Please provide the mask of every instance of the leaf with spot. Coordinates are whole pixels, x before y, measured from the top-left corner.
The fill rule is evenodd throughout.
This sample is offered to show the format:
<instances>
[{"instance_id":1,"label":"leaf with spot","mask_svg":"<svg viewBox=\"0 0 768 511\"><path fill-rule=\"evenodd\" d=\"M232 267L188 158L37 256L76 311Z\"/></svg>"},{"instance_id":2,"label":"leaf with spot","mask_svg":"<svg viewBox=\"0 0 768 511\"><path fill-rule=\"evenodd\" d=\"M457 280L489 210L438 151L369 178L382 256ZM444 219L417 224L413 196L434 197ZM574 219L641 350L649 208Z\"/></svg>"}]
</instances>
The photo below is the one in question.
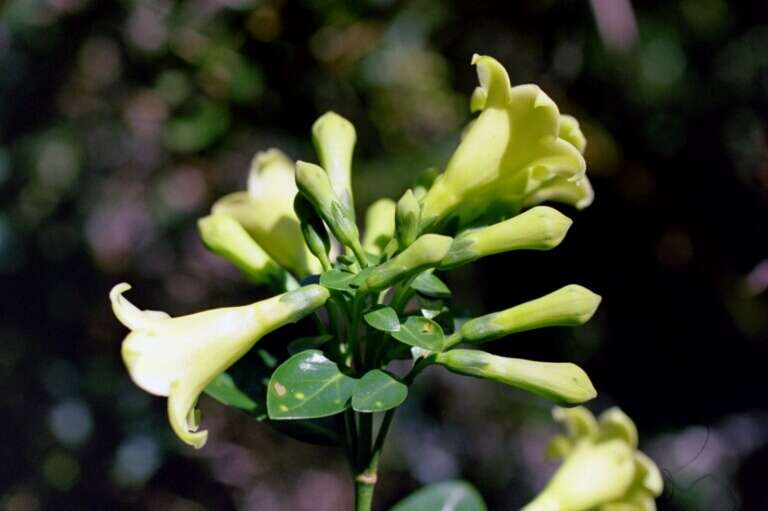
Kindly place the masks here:
<instances>
[{"instance_id":1,"label":"leaf with spot","mask_svg":"<svg viewBox=\"0 0 768 511\"><path fill-rule=\"evenodd\" d=\"M368 325L377 330L387 332L393 332L400 329L400 322L397 313L390 306L378 306L365 314L364 319Z\"/></svg>"},{"instance_id":2,"label":"leaf with spot","mask_svg":"<svg viewBox=\"0 0 768 511\"><path fill-rule=\"evenodd\" d=\"M267 393L267 410L270 418L277 420L316 418L330 416L345 410L353 393L357 380L342 373L335 362L330 360L319 350L306 350L291 357L275 370L270 380Z\"/></svg>"},{"instance_id":3,"label":"leaf with spot","mask_svg":"<svg viewBox=\"0 0 768 511\"><path fill-rule=\"evenodd\" d=\"M429 510L452 511L487 511L487 507L479 493L473 486L464 481L448 481L430 485L415 492L394 506L390 511L422 511Z\"/></svg>"},{"instance_id":4,"label":"leaf with spot","mask_svg":"<svg viewBox=\"0 0 768 511\"><path fill-rule=\"evenodd\" d=\"M436 298L447 298L451 296L451 292L447 285L440 279L431 272L434 270L426 270L417 276L410 285L411 288L424 295Z\"/></svg>"},{"instance_id":5,"label":"leaf with spot","mask_svg":"<svg viewBox=\"0 0 768 511\"><path fill-rule=\"evenodd\" d=\"M378 412L385 411L398 406L406 399L408 392L408 387L399 381L391 375L381 370L376 369L368 372L357 382L352 397L352 405L353 409L359 412Z\"/></svg>"},{"instance_id":6,"label":"leaf with spot","mask_svg":"<svg viewBox=\"0 0 768 511\"><path fill-rule=\"evenodd\" d=\"M437 352L442 351L444 342L444 334L442 329L438 323L432 320L418 316L411 316L402 324L399 330L391 333L392 337L405 344L412 346L416 346L430 351Z\"/></svg>"}]
</instances>

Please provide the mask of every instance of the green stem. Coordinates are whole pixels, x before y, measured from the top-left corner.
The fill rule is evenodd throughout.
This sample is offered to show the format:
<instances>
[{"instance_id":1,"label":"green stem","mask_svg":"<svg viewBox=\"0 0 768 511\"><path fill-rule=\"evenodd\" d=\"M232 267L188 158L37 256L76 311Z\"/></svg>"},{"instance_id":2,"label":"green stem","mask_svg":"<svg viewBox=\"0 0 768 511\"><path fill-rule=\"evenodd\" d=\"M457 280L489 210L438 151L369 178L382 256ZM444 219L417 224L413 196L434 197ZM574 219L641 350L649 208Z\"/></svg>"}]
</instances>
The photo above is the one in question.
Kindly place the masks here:
<instances>
[{"instance_id":1,"label":"green stem","mask_svg":"<svg viewBox=\"0 0 768 511\"><path fill-rule=\"evenodd\" d=\"M443 347L443 350L446 350L460 343L463 339L459 331L457 330L452 334L445 339Z\"/></svg>"}]
</instances>

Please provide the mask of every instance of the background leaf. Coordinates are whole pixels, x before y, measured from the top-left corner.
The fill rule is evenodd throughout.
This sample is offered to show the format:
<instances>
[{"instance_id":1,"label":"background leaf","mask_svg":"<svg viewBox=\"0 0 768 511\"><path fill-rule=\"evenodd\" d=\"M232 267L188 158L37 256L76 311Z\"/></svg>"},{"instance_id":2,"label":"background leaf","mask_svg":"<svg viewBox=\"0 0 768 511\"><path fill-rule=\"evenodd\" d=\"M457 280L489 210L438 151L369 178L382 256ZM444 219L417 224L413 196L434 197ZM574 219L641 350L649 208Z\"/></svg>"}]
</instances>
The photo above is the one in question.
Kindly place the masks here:
<instances>
[{"instance_id":1,"label":"background leaf","mask_svg":"<svg viewBox=\"0 0 768 511\"><path fill-rule=\"evenodd\" d=\"M349 285L356 275L352 273L336 269L333 269L321 274L319 283L323 286L329 289L344 291L350 291Z\"/></svg>"},{"instance_id":2,"label":"background leaf","mask_svg":"<svg viewBox=\"0 0 768 511\"><path fill-rule=\"evenodd\" d=\"M354 410L361 412L378 412L385 411L398 406L406 399L408 392L408 387L399 381L391 375L381 370L376 369L368 372L357 382L352 397L352 406Z\"/></svg>"},{"instance_id":3,"label":"background leaf","mask_svg":"<svg viewBox=\"0 0 768 511\"><path fill-rule=\"evenodd\" d=\"M390 511L486 511L487 507L479 493L472 485L463 481L448 481L434 484L421 489L412 494L393 507Z\"/></svg>"},{"instance_id":4,"label":"background leaf","mask_svg":"<svg viewBox=\"0 0 768 511\"><path fill-rule=\"evenodd\" d=\"M274 371L267 392L267 409L270 418L279 420L324 417L336 414L346 409L355 387L356 380L342 373L336 364L330 360L320 350L307 350L293 356Z\"/></svg>"}]
</instances>

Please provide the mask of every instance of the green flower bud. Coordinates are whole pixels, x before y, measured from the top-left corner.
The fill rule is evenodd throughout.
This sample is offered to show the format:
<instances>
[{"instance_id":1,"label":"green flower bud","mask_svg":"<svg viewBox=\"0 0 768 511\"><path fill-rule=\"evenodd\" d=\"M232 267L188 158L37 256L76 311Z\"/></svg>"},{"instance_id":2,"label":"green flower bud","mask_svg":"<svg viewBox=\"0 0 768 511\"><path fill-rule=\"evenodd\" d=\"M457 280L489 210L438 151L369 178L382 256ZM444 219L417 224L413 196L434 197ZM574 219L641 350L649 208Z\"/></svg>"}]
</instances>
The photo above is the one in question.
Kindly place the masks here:
<instances>
[{"instance_id":1,"label":"green flower bud","mask_svg":"<svg viewBox=\"0 0 768 511\"><path fill-rule=\"evenodd\" d=\"M563 120L555 103L536 85L511 86L507 73L499 62L490 57L475 55L472 62L477 68L480 85L473 94L471 105L472 111L480 111L479 116L474 120L448 163L444 173L438 177L424 198L422 214L422 231L440 231L452 218L460 228L484 216L490 211L513 214L521 209L530 195L558 176L571 182L581 179L585 172L586 164L581 152L572 142L561 137L561 122L568 124L562 133L578 144L572 122Z\"/></svg>"},{"instance_id":2,"label":"green flower bud","mask_svg":"<svg viewBox=\"0 0 768 511\"><path fill-rule=\"evenodd\" d=\"M250 236L237 220L228 215L221 213L217 213L198 219L198 227L202 240L209 250L225 258L237 266L249 280L257 284L269 284L280 287L292 281L292 286L297 285L293 279L288 280L288 275Z\"/></svg>"},{"instance_id":3,"label":"green flower bud","mask_svg":"<svg viewBox=\"0 0 768 511\"><path fill-rule=\"evenodd\" d=\"M139 309L121 295L132 287L125 282L115 286L110 293L112 308L118 320L131 330L122 344L122 355L132 380L145 391L155 395L168 397L168 418L174 431L182 441L197 448L203 447L207 439L207 431L199 431L199 411L194 409L199 396L207 385L249 351L260 338L283 325L294 322L323 305L329 296L329 291L318 285L310 285L245 306L214 309L190 315L172 318L164 312Z\"/></svg>"},{"instance_id":4,"label":"green flower bud","mask_svg":"<svg viewBox=\"0 0 768 511\"><path fill-rule=\"evenodd\" d=\"M396 216L396 230L399 247L404 249L413 243L417 238L419 229L420 211L420 206L411 189L408 189L397 203Z\"/></svg>"},{"instance_id":5,"label":"green flower bud","mask_svg":"<svg viewBox=\"0 0 768 511\"><path fill-rule=\"evenodd\" d=\"M463 324L460 330L462 340L475 343L488 341L514 333L540 328L554 326L573 326L583 324L593 316L601 300L600 296L579 285L568 285L554 292L534 300L513 307L500 312L493 313L470 320Z\"/></svg>"},{"instance_id":6,"label":"green flower bud","mask_svg":"<svg viewBox=\"0 0 768 511\"><path fill-rule=\"evenodd\" d=\"M404 279L417 274L426 269L434 267L440 262L450 248L452 238L445 236L432 234L428 234L420 237L398 255L375 268L368 277L360 288L361 292L378 292Z\"/></svg>"},{"instance_id":7,"label":"green flower bud","mask_svg":"<svg viewBox=\"0 0 768 511\"><path fill-rule=\"evenodd\" d=\"M456 349L437 354L436 362L459 374L465 374L495 381L523 389L564 404L578 404L594 398L597 394L587 374L577 365L570 363L557 363L539 362L521 359L501 357L477 350Z\"/></svg>"},{"instance_id":8,"label":"green flower bud","mask_svg":"<svg viewBox=\"0 0 768 511\"><path fill-rule=\"evenodd\" d=\"M363 238L363 249L367 252L376 255L380 255L389 241L393 238L395 231L395 216L396 206L395 202L390 199L382 198L373 203L366 212L365 223L365 230Z\"/></svg>"},{"instance_id":9,"label":"green flower bud","mask_svg":"<svg viewBox=\"0 0 768 511\"><path fill-rule=\"evenodd\" d=\"M633 449L624 442L617 440L596 444L585 442L578 444L566 459L562 466L557 470L547 486L523 511L587 511L595 509L602 505L623 497L631 486L636 473Z\"/></svg>"},{"instance_id":10,"label":"green flower bud","mask_svg":"<svg viewBox=\"0 0 768 511\"><path fill-rule=\"evenodd\" d=\"M455 238L450 250L440 265L440 269L447 269L471 262L479 258L498 253L514 250L526 249L531 250L547 250L555 247L561 243L572 223L570 219L554 209L546 206L538 206L505 221L487 227L465 231Z\"/></svg>"},{"instance_id":11,"label":"green flower bud","mask_svg":"<svg viewBox=\"0 0 768 511\"><path fill-rule=\"evenodd\" d=\"M304 243L298 220L293 210L292 205L297 189L295 182L293 162L283 153L275 148L259 153L253 158L249 175L247 192L237 192L226 195L215 203L212 209L213 213L224 213L236 219L259 245L281 266L301 277L319 272L321 268L318 260L313 257Z\"/></svg>"},{"instance_id":12,"label":"green flower bud","mask_svg":"<svg viewBox=\"0 0 768 511\"><path fill-rule=\"evenodd\" d=\"M351 211L340 202L333 190L328 176L322 168L315 164L299 161L296 165L296 182L300 192L312 203L318 213L328 226L334 235L341 243L354 249L358 249L362 252L358 238L359 234Z\"/></svg>"},{"instance_id":13,"label":"green flower bud","mask_svg":"<svg viewBox=\"0 0 768 511\"><path fill-rule=\"evenodd\" d=\"M353 124L336 113L330 111L316 120L312 127L312 139L322 167L327 171L333 190L348 210L354 211L353 199L351 183L351 167L352 157L356 140L356 132Z\"/></svg>"},{"instance_id":14,"label":"green flower bud","mask_svg":"<svg viewBox=\"0 0 768 511\"><path fill-rule=\"evenodd\" d=\"M324 270L330 270L331 264L328 255L331 249L331 241L325 226L312 205L302 194L297 194L294 200L294 209L300 221L300 227L306 243L313 255L320 260Z\"/></svg>"}]
</instances>

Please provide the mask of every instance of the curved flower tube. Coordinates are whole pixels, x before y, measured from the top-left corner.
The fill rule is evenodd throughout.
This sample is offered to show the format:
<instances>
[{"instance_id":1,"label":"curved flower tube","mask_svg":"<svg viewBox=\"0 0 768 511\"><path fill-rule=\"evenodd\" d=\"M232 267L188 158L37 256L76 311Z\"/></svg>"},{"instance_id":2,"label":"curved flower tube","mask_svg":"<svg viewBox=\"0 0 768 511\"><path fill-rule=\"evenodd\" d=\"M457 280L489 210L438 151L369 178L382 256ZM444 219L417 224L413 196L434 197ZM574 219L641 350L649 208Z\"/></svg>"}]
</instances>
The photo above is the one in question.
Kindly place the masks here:
<instances>
[{"instance_id":1,"label":"curved flower tube","mask_svg":"<svg viewBox=\"0 0 768 511\"><path fill-rule=\"evenodd\" d=\"M452 217L460 228L490 213L496 216L509 216L518 212L536 192L558 178L573 182L581 180L585 174L586 164L580 150L584 148L584 142L575 120L561 116L557 106L538 86L529 84L511 87L508 75L502 65L492 57L475 55L471 64L476 65L480 84L475 90L471 102L471 110L482 112L471 124L449 162L444 173L438 177L423 200L421 231L440 231Z\"/></svg>"},{"instance_id":2,"label":"curved flower tube","mask_svg":"<svg viewBox=\"0 0 768 511\"><path fill-rule=\"evenodd\" d=\"M248 192L236 192L224 196L213 205L212 212L217 213L225 213L236 219L254 239L279 264L300 277L321 272L320 262L313 256L305 245L298 218L293 209L293 202L298 190L295 183L295 171L293 162L283 153L275 148L269 150L257 153L252 162L248 182Z\"/></svg>"},{"instance_id":3,"label":"curved flower tube","mask_svg":"<svg viewBox=\"0 0 768 511\"><path fill-rule=\"evenodd\" d=\"M638 435L635 423L618 408L612 408L606 411L597 419L583 406L569 409L556 407L552 410L554 418L564 424L567 433L554 436L548 449L549 457L562 458L564 462L554 475L546 487L523 511L625 511L656 511L655 500L663 490L663 479L655 463L637 448Z\"/></svg>"},{"instance_id":4,"label":"curved flower tube","mask_svg":"<svg viewBox=\"0 0 768 511\"><path fill-rule=\"evenodd\" d=\"M203 447L207 439L207 431L198 431L200 417L195 405L200 394L211 381L245 354L264 335L288 323L294 322L323 305L329 296L328 290L318 285L310 285L250 305L216 309L174 318L164 312L139 309L122 296L131 286L126 282L115 286L110 293L112 308L118 320L131 330L122 344L122 355L132 380L144 390L154 395L168 396L168 417L173 430L182 441L197 448Z\"/></svg>"}]
</instances>

